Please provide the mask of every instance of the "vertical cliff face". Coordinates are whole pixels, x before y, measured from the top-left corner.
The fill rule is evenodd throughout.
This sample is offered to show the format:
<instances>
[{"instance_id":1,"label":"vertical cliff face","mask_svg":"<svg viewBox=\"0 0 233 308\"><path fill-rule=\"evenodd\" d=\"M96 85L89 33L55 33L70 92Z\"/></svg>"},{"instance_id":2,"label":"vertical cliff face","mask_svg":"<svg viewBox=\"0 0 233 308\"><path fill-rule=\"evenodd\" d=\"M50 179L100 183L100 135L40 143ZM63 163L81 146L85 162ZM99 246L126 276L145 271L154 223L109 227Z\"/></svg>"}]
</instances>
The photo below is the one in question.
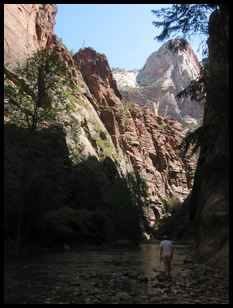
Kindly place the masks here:
<instances>
[{"instance_id":1,"label":"vertical cliff face","mask_svg":"<svg viewBox=\"0 0 233 308\"><path fill-rule=\"evenodd\" d=\"M180 124L175 120L164 119L160 116L155 117L148 107L130 103L122 99L112 75L111 71L104 55L100 55L90 48L86 48L79 51L74 57L75 63L80 70L94 98L93 105L100 117L112 139L113 143L119 154L118 161L123 172L132 170L144 178L149 188L151 211L151 219L155 218L154 213L160 216L163 211L163 200L174 195L180 200L184 200L192 186L193 174L195 166L195 161L186 159L181 156L178 147L184 137L184 133Z\"/></svg>"},{"instance_id":2,"label":"vertical cliff face","mask_svg":"<svg viewBox=\"0 0 233 308\"><path fill-rule=\"evenodd\" d=\"M209 39L208 37L210 81L208 81L207 96L207 102L205 108L203 124L205 128L206 135L205 142L202 146L195 176L194 185L191 197L192 217L195 223L196 234L198 249L198 254L200 259L227 270L229 265L229 243L228 239L229 225L229 203L228 199L229 195L228 171L229 167L228 141L229 135L228 129L229 119L228 106L229 102L228 97L228 40L229 42L228 21L229 16L227 5L220 5L220 10L213 12L209 21Z\"/></svg>"},{"instance_id":3,"label":"vertical cliff face","mask_svg":"<svg viewBox=\"0 0 233 308\"><path fill-rule=\"evenodd\" d=\"M4 64L12 67L19 63L20 64L38 48L45 48L52 43L52 36L56 13L56 5L52 4L4 4Z\"/></svg>"},{"instance_id":4,"label":"vertical cliff face","mask_svg":"<svg viewBox=\"0 0 233 308\"><path fill-rule=\"evenodd\" d=\"M114 70L114 77L116 78L120 91L124 97L133 102L137 102L151 107L155 114L165 117L173 117L186 127L200 125L203 115L203 107L200 103L193 101L188 97L179 101L176 96L179 92L187 87L192 80L196 79L200 72L200 65L197 57L189 44L188 44L182 49L176 52L170 48L171 43L174 44L180 44L179 40L171 40L162 45L159 50L151 54L148 58L143 68L137 72L127 72L116 70Z\"/></svg>"},{"instance_id":5,"label":"vertical cliff face","mask_svg":"<svg viewBox=\"0 0 233 308\"><path fill-rule=\"evenodd\" d=\"M56 12L56 6L47 4L25 5L14 4L16 5L5 5L5 64L9 64L9 67L15 66L17 62L22 62L35 50L40 47L55 50L59 58L66 62L75 85L75 90L65 89L67 96L67 101L72 111L59 113L56 120L62 125L66 134L66 140L70 153L70 157L75 159L77 152L84 160L93 155L98 161L110 156L121 174L132 172L139 175L145 180L148 187L150 208L146 212L147 216L153 223L156 219L164 214L163 204L165 199L175 197L181 201L185 199L192 187L195 164L195 160L190 160L180 155L179 146L185 135L181 125L175 120L169 120L153 114L148 107L124 101L118 89L106 57L89 48L82 49L72 57L64 45L59 42L53 32L54 20ZM20 35L14 29L20 29ZM56 101L51 105L56 106Z\"/></svg>"}]
</instances>

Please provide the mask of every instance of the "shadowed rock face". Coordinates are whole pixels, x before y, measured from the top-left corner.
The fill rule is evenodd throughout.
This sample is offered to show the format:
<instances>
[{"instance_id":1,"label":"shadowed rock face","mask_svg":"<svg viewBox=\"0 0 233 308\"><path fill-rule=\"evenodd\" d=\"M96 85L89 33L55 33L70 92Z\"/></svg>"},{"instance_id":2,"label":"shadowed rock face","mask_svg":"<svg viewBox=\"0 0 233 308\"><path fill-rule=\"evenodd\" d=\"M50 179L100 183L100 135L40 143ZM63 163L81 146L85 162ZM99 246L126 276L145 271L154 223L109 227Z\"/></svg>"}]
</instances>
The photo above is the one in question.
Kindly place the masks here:
<instances>
[{"instance_id":1,"label":"shadowed rock face","mask_svg":"<svg viewBox=\"0 0 233 308\"><path fill-rule=\"evenodd\" d=\"M200 260L207 261L211 265L217 266L226 270L229 269L229 174L229 138L229 109L228 86L229 82L228 71L229 62L228 55L228 50L229 36L228 23L229 13L226 5L220 5L220 10L211 14L209 22L209 38L208 38L210 79L208 84L207 93L207 101L205 107L203 123L208 133L211 138L206 138L205 144L202 144L195 177L194 185L191 196L192 217L195 223L196 238L198 246L198 255Z\"/></svg>"},{"instance_id":2,"label":"shadowed rock face","mask_svg":"<svg viewBox=\"0 0 233 308\"><path fill-rule=\"evenodd\" d=\"M59 58L63 59L68 66L74 82L78 89L76 95L72 97L76 110L73 115L80 124L79 139L75 140L67 130L66 141L71 148L79 148L82 155L86 159L91 155L100 159L103 153L114 158L116 166L121 173L134 172L144 178L149 188L150 209L146 209L148 218L153 222L155 218L163 215L163 198L174 196L183 201L191 190L195 166L195 159L188 159L181 156L178 147L184 137L184 132L181 126L177 121L156 116L145 106L130 103L123 100L114 79L106 57L90 48L82 49L72 57L64 45L58 42L53 32L53 28L56 9L55 5L22 5L16 4L14 5L5 5L5 40L10 48L6 49L5 60L15 67L17 61L22 61L37 48L41 47L56 50ZM60 115L61 123L68 120L69 114ZM14 39L16 41L15 54L12 49ZM21 27L20 35L14 30ZM14 24L10 21L15 15ZM64 130L68 129L64 124Z\"/></svg>"},{"instance_id":3,"label":"shadowed rock face","mask_svg":"<svg viewBox=\"0 0 233 308\"><path fill-rule=\"evenodd\" d=\"M117 70L112 72L118 83L118 86L123 96L129 100L150 106L156 115L167 117L173 117L183 124L185 123L189 124L193 123L195 125L200 124L203 116L203 106L189 98L178 101L175 96L182 90L188 86L190 82L196 78L200 72L200 65L197 57L189 44L183 49L176 52L172 51L169 47L171 41L167 41L157 52L152 53L148 58L143 68L137 72L137 71L130 72Z\"/></svg>"}]
</instances>

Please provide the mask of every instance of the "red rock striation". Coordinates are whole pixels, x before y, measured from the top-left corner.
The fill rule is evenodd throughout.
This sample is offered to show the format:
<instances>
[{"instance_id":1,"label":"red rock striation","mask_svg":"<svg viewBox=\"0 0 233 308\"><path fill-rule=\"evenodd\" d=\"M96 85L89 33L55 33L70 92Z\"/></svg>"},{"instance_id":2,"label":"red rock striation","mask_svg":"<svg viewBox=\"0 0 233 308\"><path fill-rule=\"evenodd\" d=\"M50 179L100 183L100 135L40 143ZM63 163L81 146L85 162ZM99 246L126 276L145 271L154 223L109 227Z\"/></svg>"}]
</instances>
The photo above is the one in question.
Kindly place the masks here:
<instances>
[{"instance_id":1,"label":"red rock striation","mask_svg":"<svg viewBox=\"0 0 233 308\"><path fill-rule=\"evenodd\" d=\"M36 50L41 47L42 48L48 47L53 41L53 31L57 9L55 4L4 4L4 64L8 66L14 66L18 63L21 63Z\"/></svg>"},{"instance_id":2,"label":"red rock striation","mask_svg":"<svg viewBox=\"0 0 233 308\"><path fill-rule=\"evenodd\" d=\"M74 57L76 66L80 69L92 95L93 95L96 101L94 106L112 138L115 147L121 150L135 173L140 174L146 181L149 187L151 210L148 214L153 220L155 217L154 212L161 216L163 199L174 196L181 200L184 200L192 186L193 174L195 165L194 161L189 161L180 154L178 147L184 137L184 133L180 124L175 120L170 120L155 116L147 107L136 104L130 103L121 99L105 56L97 53L92 48L85 48L76 53ZM123 172L130 171L126 168Z\"/></svg>"},{"instance_id":3,"label":"red rock striation","mask_svg":"<svg viewBox=\"0 0 233 308\"><path fill-rule=\"evenodd\" d=\"M37 12L36 19L36 27L37 39L40 47L45 48L50 46L53 42L54 41L53 30L55 23L55 18L57 11L56 6L52 4L42 4L39 8Z\"/></svg>"},{"instance_id":4,"label":"red rock striation","mask_svg":"<svg viewBox=\"0 0 233 308\"><path fill-rule=\"evenodd\" d=\"M105 126L115 148L119 154L115 159L120 171L124 173L133 171L144 178L149 188L150 207L146 215L154 222L155 218L163 214L163 199L174 196L182 200L188 195L192 185L195 162L182 157L178 147L184 136L181 126L176 120L170 120L154 115L147 107L125 101L118 90L106 57L90 48L82 49L72 57L63 44L59 42L53 32L54 20L56 12L56 5L32 4L24 5L16 4L14 5L5 5L5 40L6 44L5 63L15 66L17 61L21 62L35 50L40 47L55 50L59 58L65 61L73 78L79 89L79 96L94 107L86 109L86 117L82 123L99 116L98 121ZM89 153L98 153L98 149L90 141L89 146ZM83 136L87 143L89 135ZM15 29L19 29L16 36ZM85 135L85 126L82 131Z\"/></svg>"},{"instance_id":5,"label":"red rock striation","mask_svg":"<svg viewBox=\"0 0 233 308\"><path fill-rule=\"evenodd\" d=\"M99 97L100 91L100 84L107 88L111 88L114 92L117 97L121 99L122 97L119 91L118 91L115 79L113 78L111 70L108 64L106 56L104 54L100 54L91 48L86 48L84 49L80 49L80 51L74 55L75 62L76 66L80 69L83 77L91 91L94 95L98 103L100 103L100 100L104 97ZM98 76L98 78L95 77Z\"/></svg>"}]
</instances>

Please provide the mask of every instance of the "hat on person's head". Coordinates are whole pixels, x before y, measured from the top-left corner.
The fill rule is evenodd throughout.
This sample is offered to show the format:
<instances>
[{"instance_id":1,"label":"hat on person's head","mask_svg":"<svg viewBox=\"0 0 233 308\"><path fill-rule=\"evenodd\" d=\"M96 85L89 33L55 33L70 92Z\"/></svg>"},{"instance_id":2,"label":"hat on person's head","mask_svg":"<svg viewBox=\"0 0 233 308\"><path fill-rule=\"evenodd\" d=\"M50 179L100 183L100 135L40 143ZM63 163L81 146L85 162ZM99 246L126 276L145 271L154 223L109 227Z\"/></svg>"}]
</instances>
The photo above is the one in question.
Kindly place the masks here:
<instances>
[{"instance_id":1,"label":"hat on person's head","mask_svg":"<svg viewBox=\"0 0 233 308\"><path fill-rule=\"evenodd\" d=\"M163 239L167 239L169 237L167 235L163 235Z\"/></svg>"}]
</instances>

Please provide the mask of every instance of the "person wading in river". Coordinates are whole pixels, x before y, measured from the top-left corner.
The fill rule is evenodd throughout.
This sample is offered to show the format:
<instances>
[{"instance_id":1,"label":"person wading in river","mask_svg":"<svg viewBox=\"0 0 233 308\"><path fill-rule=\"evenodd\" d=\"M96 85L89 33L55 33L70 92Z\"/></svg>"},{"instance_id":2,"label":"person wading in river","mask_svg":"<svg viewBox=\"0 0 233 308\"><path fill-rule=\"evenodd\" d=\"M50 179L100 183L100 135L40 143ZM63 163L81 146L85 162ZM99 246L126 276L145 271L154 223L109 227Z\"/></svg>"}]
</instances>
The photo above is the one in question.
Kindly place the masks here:
<instances>
[{"instance_id":1,"label":"person wading in river","mask_svg":"<svg viewBox=\"0 0 233 308\"><path fill-rule=\"evenodd\" d=\"M164 275L166 276L170 276L171 274L171 261L173 257L174 248L172 243L169 239L168 241L166 234L165 236L164 234L163 239L160 244L160 262L163 261L164 267Z\"/></svg>"}]
</instances>

